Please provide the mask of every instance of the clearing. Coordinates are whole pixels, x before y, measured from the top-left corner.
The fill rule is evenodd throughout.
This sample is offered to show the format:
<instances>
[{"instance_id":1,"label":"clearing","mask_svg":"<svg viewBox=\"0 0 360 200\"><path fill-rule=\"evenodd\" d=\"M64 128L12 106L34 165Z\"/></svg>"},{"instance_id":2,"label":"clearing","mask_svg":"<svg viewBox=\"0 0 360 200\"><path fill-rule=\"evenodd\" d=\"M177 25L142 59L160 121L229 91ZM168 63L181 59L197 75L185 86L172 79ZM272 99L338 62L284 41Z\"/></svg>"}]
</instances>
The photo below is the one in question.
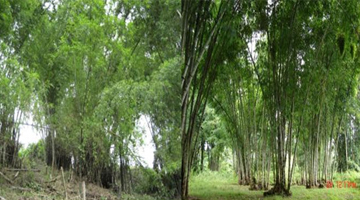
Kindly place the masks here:
<instances>
[{"instance_id":1,"label":"clearing","mask_svg":"<svg viewBox=\"0 0 360 200\"><path fill-rule=\"evenodd\" d=\"M360 199L359 179L357 179L357 188L325 188L321 189L319 188L307 189L303 186L293 185L291 188L292 196L290 197L273 196L267 197L263 197L263 190L255 191L250 191L248 186L238 185L236 178L231 175L227 175L218 173L210 172L206 172L202 174L195 175L191 178L190 185L190 196L192 199L203 200L229 200L252 199L265 199L267 200L284 199L290 200L295 199L314 199L312 200L329 199L333 200L340 199L354 199L352 200Z\"/></svg>"}]
</instances>

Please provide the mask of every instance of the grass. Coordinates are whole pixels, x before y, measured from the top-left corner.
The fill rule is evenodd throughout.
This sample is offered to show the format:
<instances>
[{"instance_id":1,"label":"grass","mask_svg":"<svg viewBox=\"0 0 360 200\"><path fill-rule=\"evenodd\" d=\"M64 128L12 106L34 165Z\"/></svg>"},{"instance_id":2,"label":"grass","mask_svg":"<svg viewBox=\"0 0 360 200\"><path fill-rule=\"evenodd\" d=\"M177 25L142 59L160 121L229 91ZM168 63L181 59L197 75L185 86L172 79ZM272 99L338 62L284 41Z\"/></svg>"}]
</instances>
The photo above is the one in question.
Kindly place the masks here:
<instances>
[{"instance_id":1,"label":"grass","mask_svg":"<svg viewBox=\"0 0 360 200\"><path fill-rule=\"evenodd\" d=\"M252 199L279 200L306 199L315 200L330 199L328 200L347 199L360 200L360 173L350 172L334 175L334 182L335 188L327 189L329 188L321 189L315 188L306 190L304 186L291 186L292 197L273 196L269 197L263 197L263 191L250 191L248 186L241 186L237 184L237 177L231 172L214 172L206 171L200 174L192 176L190 180L190 196L192 200L229 200ZM44 168L41 168L44 164L35 167L41 169L41 172L35 173L24 172L19 175L15 182L15 186L29 188L30 192L23 192L11 189L11 185L7 184L4 179L0 177L0 196L4 197L8 200L27 199L37 200L44 199L53 199L57 200L64 199L63 194L63 187L61 178L51 184L57 191L49 193L46 186L45 182L51 179L48 175L49 171ZM116 199L116 195L109 190L104 189L92 184L87 184L87 190L92 194L97 194L99 199ZM69 199L79 199L78 195L79 182L74 179L67 183L67 188ZM127 194L123 194L121 199L134 200L154 200L159 198L146 195ZM356 182L358 188L336 188L336 181L347 181ZM60 172L56 170L53 177L61 177ZM14 177L14 173L7 172L7 177ZM69 172L65 172L65 177L68 181Z\"/></svg>"},{"instance_id":2,"label":"grass","mask_svg":"<svg viewBox=\"0 0 360 200\"><path fill-rule=\"evenodd\" d=\"M252 199L256 199L275 200L280 199L289 200L296 199L298 200L303 199L318 200L327 199L331 200L342 199L347 199L360 200L360 183L359 174L350 173L341 175L337 175L338 180L344 180L352 181L356 178L357 184L357 188L336 188L336 183L334 188L328 188L318 189L320 188L307 189L303 186L297 186L295 185L291 187L292 197L275 196L267 197L262 196L264 191L250 191L248 186L241 186L237 184L237 180L235 176L231 174L223 174L215 172L203 172L205 173L193 176L190 181L190 195L193 199L206 200L229 200ZM339 179L347 176L348 179Z\"/></svg>"}]
</instances>

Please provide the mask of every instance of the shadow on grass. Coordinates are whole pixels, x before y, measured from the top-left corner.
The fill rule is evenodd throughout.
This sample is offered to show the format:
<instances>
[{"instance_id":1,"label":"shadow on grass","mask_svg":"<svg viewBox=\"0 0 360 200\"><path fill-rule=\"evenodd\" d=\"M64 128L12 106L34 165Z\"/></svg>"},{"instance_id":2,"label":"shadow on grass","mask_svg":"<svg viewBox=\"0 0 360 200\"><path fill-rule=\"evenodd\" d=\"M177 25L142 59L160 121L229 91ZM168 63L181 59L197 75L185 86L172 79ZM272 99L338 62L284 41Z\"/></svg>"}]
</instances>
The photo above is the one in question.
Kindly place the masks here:
<instances>
[{"instance_id":1,"label":"shadow on grass","mask_svg":"<svg viewBox=\"0 0 360 200\"><path fill-rule=\"evenodd\" d=\"M236 183L215 183L213 182L212 184L208 183L203 184L205 183L200 184L192 183L190 186L190 196L197 199L202 200L212 200L219 199L224 200L247 199L263 199L263 191L251 191L249 190L249 186L243 186L239 185Z\"/></svg>"},{"instance_id":2,"label":"shadow on grass","mask_svg":"<svg viewBox=\"0 0 360 200\"><path fill-rule=\"evenodd\" d=\"M360 199L360 188L330 188L332 189L325 188L321 189L317 188L310 189L306 189L305 186L292 186L291 191L293 195L289 197L275 196L264 197L263 194L264 190L254 191L250 191L248 186L242 186L232 183L220 183L210 182L198 184L194 182L190 186L190 195L192 199L203 200L230 200L251 199L255 199L276 200L280 199L289 200L298 199L296 200L305 199L315 200L322 199L336 200L339 199Z\"/></svg>"}]
</instances>

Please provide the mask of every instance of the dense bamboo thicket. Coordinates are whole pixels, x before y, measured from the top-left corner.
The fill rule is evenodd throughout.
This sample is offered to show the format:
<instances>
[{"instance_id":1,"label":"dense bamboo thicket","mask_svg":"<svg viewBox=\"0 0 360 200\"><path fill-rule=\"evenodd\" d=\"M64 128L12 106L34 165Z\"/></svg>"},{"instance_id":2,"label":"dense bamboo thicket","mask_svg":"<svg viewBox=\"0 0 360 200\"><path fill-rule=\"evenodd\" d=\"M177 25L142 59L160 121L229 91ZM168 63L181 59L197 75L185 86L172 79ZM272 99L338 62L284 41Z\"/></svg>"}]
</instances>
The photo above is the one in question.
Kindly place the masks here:
<instances>
[{"instance_id":1,"label":"dense bamboo thicket","mask_svg":"<svg viewBox=\"0 0 360 200\"><path fill-rule=\"evenodd\" d=\"M291 195L291 185L296 182L309 188L324 185L336 171L360 170L360 115L359 76L360 4L357 0L341 1L322 0L318 1L246 0L227 1L223 0L179 1L153 0L146 1L86 0L36 0L20 1L0 0L0 170L5 167L22 167L24 159L19 141L20 125L32 125L44 134L44 140L30 148L31 155L53 169L73 170L79 178L124 193L140 192L163 195L169 198L188 199L190 174L206 170L219 171L226 165L230 165L240 184L265 191L264 195L280 194ZM136 127L140 119L146 119L155 151L152 169L145 168L135 149L141 145L143 133ZM27 124L28 116L33 118L34 124Z\"/></svg>"}]
</instances>

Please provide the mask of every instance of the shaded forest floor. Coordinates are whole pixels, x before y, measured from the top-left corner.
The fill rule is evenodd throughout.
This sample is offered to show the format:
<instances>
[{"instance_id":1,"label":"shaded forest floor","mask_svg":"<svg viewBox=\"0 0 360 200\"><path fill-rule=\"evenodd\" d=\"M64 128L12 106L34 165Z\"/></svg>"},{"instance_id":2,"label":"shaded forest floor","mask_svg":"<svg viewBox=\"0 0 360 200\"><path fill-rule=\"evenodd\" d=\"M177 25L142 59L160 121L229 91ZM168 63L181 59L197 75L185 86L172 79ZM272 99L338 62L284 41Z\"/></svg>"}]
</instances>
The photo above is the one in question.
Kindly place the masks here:
<instances>
[{"instance_id":1,"label":"shaded forest floor","mask_svg":"<svg viewBox=\"0 0 360 200\"><path fill-rule=\"evenodd\" d=\"M336 186L333 188L325 188L321 189L317 188L310 189L306 189L305 186L301 186L293 185L291 188L292 196L290 197L273 196L269 197L264 197L263 194L264 191L250 191L248 186L241 186L237 184L236 178L231 175L227 176L224 174L205 172L204 174L196 175L191 178L190 185L190 193L191 199L195 200L229 200L252 199L260 199L271 200L282 199L287 200L298 199L296 200L305 199L317 200L324 199L329 199L333 200L338 199L347 199L360 200L360 179L357 179L360 175L356 178L357 188L337 188Z\"/></svg>"},{"instance_id":2,"label":"shaded forest floor","mask_svg":"<svg viewBox=\"0 0 360 200\"><path fill-rule=\"evenodd\" d=\"M60 170L54 170L53 175L50 175L51 168L45 167L45 163L38 163L34 168L40 171L10 171L5 168L1 172L11 181L7 181L3 176L0 176L0 196L8 200L50 200L65 199L65 192L63 179L65 180L68 199L80 199L80 195L81 181L69 171L64 171L64 177ZM94 184L86 183L86 195L87 199L94 199L109 200L116 199L116 195L111 191L100 187Z\"/></svg>"},{"instance_id":3,"label":"shaded forest floor","mask_svg":"<svg viewBox=\"0 0 360 200\"><path fill-rule=\"evenodd\" d=\"M314 200L323 199L347 199L360 200L360 173L343 175L337 174L335 180L347 180L356 182L357 188L329 188L318 189L320 188L307 189L303 186L294 185L291 187L292 197L273 196L264 198L263 191L250 191L248 186L241 186L237 184L237 177L231 173L205 172L200 174L192 176L190 182L190 200L229 200L252 199L261 199L270 200L283 199L287 200L298 199L310 199ZM62 176L60 170L54 171L54 175L50 177L50 169L39 163L35 168L41 170L38 172L20 172L16 176L17 172L8 171L4 168L2 171L13 183L8 182L2 177L0 177L0 196L8 200L53 200L64 199L64 188ZM108 200L117 199L117 195L112 190L108 190L87 182L86 187L87 191L86 195L88 200L93 199ZM80 182L77 177L72 176L70 171L65 171L64 174L68 199L80 199ZM123 194L122 199L133 200L154 200L159 198L143 195L129 195Z\"/></svg>"}]
</instances>

